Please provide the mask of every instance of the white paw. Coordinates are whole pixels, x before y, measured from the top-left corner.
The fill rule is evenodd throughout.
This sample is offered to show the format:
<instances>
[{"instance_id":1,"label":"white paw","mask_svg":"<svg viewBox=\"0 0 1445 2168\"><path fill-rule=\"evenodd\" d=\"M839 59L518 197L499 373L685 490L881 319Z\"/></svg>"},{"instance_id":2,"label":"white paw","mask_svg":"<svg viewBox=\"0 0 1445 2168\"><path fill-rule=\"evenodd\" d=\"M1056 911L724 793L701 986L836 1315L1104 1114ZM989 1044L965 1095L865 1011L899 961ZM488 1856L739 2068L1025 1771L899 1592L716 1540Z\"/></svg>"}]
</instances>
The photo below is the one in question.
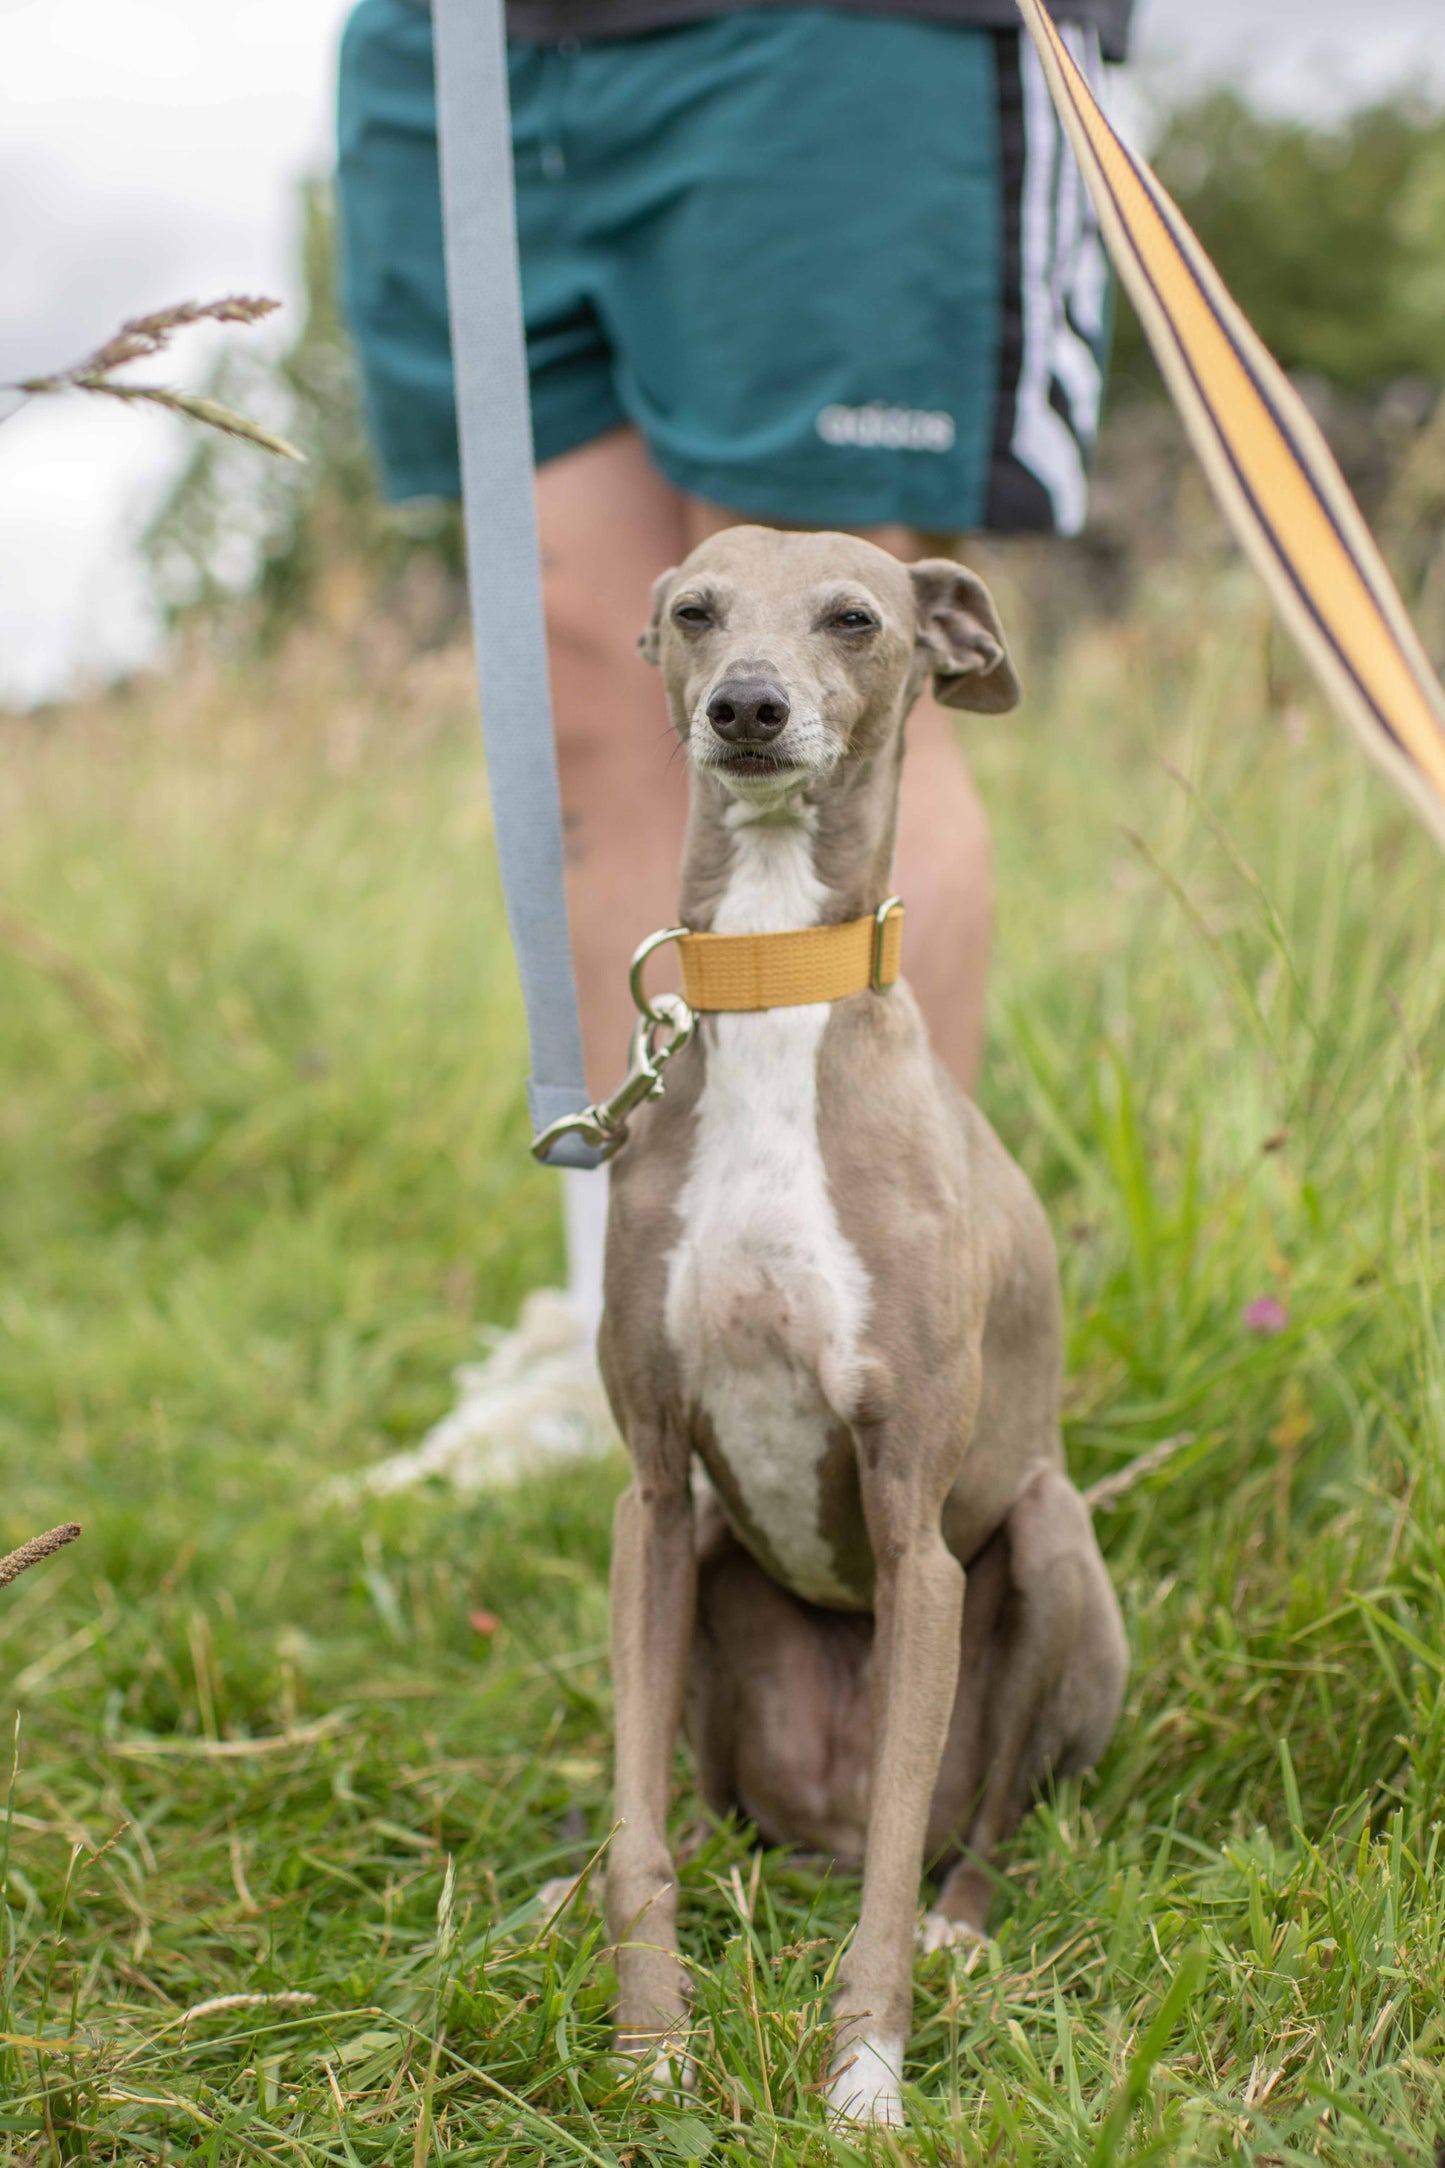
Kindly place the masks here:
<instances>
[{"instance_id":1,"label":"white paw","mask_svg":"<svg viewBox=\"0 0 1445 2168\"><path fill-rule=\"evenodd\" d=\"M647 2089L649 2098L656 2102L664 2102L680 2094L689 2095L695 2092L697 2083L696 2067L693 2058L681 2050L658 2054L654 2061Z\"/></svg>"},{"instance_id":2,"label":"white paw","mask_svg":"<svg viewBox=\"0 0 1445 2168\"><path fill-rule=\"evenodd\" d=\"M538 1926L539 1933L554 1928L583 1882L583 1876L565 1876L550 1879L541 1885L536 1894L541 1910ZM592 1886L589 1882L577 1897L576 1910L580 1913L596 1911L597 1902Z\"/></svg>"},{"instance_id":3,"label":"white paw","mask_svg":"<svg viewBox=\"0 0 1445 2168\"><path fill-rule=\"evenodd\" d=\"M656 2049L649 2041L627 2044L619 2043L617 2052L629 2062L644 2064L645 2072L640 2088L644 2097L653 2102L664 2104L680 2095L691 2095L696 2089L697 2078L694 2058L681 2048Z\"/></svg>"},{"instance_id":4,"label":"white paw","mask_svg":"<svg viewBox=\"0 0 1445 2168\"><path fill-rule=\"evenodd\" d=\"M925 1954L941 1949L983 1947L993 1939L965 1921L951 1919L935 1908L924 1913L917 1930L917 1947Z\"/></svg>"},{"instance_id":5,"label":"white paw","mask_svg":"<svg viewBox=\"0 0 1445 2168\"><path fill-rule=\"evenodd\" d=\"M831 2120L885 2127L901 2127L905 2120L900 2088L902 2057L902 2041L866 2037L850 2044L840 2055L830 2079L827 2098Z\"/></svg>"}]
</instances>

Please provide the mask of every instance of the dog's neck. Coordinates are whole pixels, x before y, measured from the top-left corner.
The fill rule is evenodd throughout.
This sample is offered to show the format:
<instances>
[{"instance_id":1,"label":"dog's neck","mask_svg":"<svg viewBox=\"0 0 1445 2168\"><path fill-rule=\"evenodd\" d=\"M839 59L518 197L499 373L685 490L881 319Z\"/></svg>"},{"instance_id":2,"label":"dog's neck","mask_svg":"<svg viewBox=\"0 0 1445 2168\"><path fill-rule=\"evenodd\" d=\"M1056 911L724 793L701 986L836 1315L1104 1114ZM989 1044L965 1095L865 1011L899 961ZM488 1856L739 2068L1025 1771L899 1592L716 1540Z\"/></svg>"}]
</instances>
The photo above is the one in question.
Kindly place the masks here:
<instances>
[{"instance_id":1,"label":"dog's neck","mask_svg":"<svg viewBox=\"0 0 1445 2168\"><path fill-rule=\"evenodd\" d=\"M873 751L851 752L832 774L771 798L741 800L707 771L693 770L680 899L680 921L695 931L766 932L847 921L874 911L887 893L895 836L904 733L900 726L887 732ZM784 869L789 862L798 870L790 880Z\"/></svg>"}]
</instances>

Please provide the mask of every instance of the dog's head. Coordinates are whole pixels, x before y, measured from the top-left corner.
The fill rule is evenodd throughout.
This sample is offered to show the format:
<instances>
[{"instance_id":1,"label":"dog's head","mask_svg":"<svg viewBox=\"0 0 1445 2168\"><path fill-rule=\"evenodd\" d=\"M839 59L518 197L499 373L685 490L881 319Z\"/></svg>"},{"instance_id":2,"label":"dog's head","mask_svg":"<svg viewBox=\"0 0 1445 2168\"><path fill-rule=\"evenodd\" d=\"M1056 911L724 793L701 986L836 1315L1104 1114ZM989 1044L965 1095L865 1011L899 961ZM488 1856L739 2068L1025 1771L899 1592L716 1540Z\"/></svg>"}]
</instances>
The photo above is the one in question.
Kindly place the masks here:
<instances>
[{"instance_id":1,"label":"dog's head","mask_svg":"<svg viewBox=\"0 0 1445 2168\"><path fill-rule=\"evenodd\" d=\"M713 774L741 797L771 796L826 777L854 752L874 749L895 732L927 679L945 705L1001 713L1017 704L1019 690L991 598L981 580L961 566L941 558L907 566L862 539L834 533L792 534L756 527L723 530L654 584L652 620L638 643L645 657L663 669L672 717L695 766Z\"/></svg>"}]
</instances>

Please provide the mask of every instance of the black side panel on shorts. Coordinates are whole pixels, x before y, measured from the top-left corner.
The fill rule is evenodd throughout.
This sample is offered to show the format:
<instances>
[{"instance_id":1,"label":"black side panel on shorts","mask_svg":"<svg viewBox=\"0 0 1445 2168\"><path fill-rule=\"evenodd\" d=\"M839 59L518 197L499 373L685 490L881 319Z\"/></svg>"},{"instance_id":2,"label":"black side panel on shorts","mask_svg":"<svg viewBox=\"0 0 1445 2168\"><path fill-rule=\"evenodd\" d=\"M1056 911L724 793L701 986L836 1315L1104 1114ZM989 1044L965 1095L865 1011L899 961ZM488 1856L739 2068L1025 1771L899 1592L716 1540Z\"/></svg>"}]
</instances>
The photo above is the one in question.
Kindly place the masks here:
<instances>
[{"instance_id":1,"label":"black side panel on shorts","mask_svg":"<svg viewBox=\"0 0 1445 2168\"><path fill-rule=\"evenodd\" d=\"M1002 282L997 401L984 524L988 530L1002 532L1052 532L1055 524L1053 501L1041 481L1012 455L1017 395L1024 345L1021 220L1026 150L1025 119L1020 62L1021 46L1017 31L995 33L1002 236L1000 253Z\"/></svg>"},{"instance_id":2,"label":"black side panel on shorts","mask_svg":"<svg viewBox=\"0 0 1445 2168\"><path fill-rule=\"evenodd\" d=\"M1111 277L1097 219L1055 113L1038 60L1025 32L994 34L998 140L1000 327L996 404L985 504L987 528L1002 532L1080 532L1086 516L1088 470L1096 438L1109 343ZM1099 45L1092 33L1072 26L1063 33L1078 63L1094 79L1100 75Z\"/></svg>"}]
</instances>

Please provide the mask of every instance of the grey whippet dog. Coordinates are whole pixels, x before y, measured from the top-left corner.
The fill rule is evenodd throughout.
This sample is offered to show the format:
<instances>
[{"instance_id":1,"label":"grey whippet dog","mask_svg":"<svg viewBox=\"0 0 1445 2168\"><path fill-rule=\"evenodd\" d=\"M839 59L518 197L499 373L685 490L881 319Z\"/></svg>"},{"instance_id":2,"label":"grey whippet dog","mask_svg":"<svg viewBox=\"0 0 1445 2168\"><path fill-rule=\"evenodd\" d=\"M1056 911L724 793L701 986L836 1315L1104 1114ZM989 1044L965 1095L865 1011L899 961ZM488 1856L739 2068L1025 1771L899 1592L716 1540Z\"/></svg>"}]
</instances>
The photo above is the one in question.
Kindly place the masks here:
<instances>
[{"instance_id":1,"label":"grey whippet dog","mask_svg":"<svg viewBox=\"0 0 1445 2168\"><path fill-rule=\"evenodd\" d=\"M1060 1432L1061 1336L1057 1266L1042 1206L986 1122L933 1057L917 1005L903 982L833 1002L708 1017L613 1163L600 1360L634 1476L617 1509L612 1574L617 1823L606 1871L606 1919L616 1949L618 2045L672 2070L684 2063L688 1998L666 1821L674 1741L685 1724L704 1800L718 1813L740 1808L769 1843L795 1843L864 1865L860 1924L838 1967L829 2097L834 2113L876 2123L899 2122L918 1891L926 1857L954 1859L921 1931L926 1948L985 1932L992 1856L1043 1775L1089 1767L1111 1737L1128 1667L1123 1627L1085 1504L1065 1473ZM692 776L680 916L691 930L769 932L847 921L875 910L887 891L906 718L926 680L947 705L1001 713L1019 696L990 596L974 574L941 559L907 567L860 539L742 527L712 537L658 582L642 651L659 663Z\"/></svg>"}]
</instances>

